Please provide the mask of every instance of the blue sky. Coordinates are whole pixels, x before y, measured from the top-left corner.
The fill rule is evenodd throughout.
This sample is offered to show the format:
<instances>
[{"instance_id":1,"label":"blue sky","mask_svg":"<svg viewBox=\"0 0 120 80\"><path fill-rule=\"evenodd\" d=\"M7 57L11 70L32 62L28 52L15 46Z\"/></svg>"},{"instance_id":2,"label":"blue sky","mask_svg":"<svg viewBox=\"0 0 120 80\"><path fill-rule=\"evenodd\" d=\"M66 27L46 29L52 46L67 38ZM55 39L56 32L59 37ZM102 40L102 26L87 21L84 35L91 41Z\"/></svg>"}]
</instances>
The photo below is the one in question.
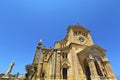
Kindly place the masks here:
<instances>
[{"instance_id":1,"label":"blue sky","mask_svg":"<svg viewBox=\"0 0 120 80\"><path fill-rule=\"evenodd\" d=\"M99 45L107 50L107 56L110 61L111 64L114 72L117 77L120 77L120 63L119 65L120 57L119 59L120 53L119 49L120 47L120 30L120 9L119 0L0 0L0 72L6 73L10 63L13 59L16 63L13 69L12 73L14 73L14 74L18 72L22 74L26 73L25 72L25 65L27 64L31 64L33 59L38 41L41 39L43 40L43 45L47 46L48 47L52 47L54 46L54 42L63 39L66 33L66 30L69 25L74 25L79 24L85 27L91 31L91 33L93 40L95 44Z\"/></svg>"}]
</instances>

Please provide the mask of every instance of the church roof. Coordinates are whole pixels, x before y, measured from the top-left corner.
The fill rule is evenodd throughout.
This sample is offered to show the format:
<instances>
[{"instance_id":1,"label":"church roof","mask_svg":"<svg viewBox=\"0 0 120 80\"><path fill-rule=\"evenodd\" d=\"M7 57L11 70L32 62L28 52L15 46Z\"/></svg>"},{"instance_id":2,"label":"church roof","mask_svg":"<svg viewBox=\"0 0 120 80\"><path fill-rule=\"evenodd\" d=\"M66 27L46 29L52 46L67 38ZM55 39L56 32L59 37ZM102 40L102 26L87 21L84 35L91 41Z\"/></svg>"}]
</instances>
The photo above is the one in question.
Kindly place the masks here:
<instances>
[{"instance_id":1,"label":"church roof","mask_svg":"<svg viewBox=\"0 0 120 80\"><path fill-rule=\"evenodd\" d=\"M67 30L68 32L72 29L74 32L76 31L80 31L91 32L89 30L80 25L70 25Z\"/></svg>"}]
</instances>

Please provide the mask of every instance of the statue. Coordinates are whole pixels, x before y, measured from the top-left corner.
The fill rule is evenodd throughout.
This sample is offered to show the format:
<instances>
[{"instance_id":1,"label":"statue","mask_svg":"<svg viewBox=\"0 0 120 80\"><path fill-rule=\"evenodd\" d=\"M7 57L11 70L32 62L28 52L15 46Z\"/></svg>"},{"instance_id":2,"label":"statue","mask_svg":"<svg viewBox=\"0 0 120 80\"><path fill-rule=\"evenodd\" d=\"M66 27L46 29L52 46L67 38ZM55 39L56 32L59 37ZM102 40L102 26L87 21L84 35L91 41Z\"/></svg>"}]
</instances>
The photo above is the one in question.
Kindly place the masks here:
<instances>
[{"instance_id":1,"label":"statue","mask_svg":"<svg viewBox=\"0 0 120 80\"><path fill-rule=\"evenodd\" d=\"M14 60L10 65L10 68L9 66L8 70L5 75L8 76L9 76L15 64Z\"/></svg>"}]
</instances>

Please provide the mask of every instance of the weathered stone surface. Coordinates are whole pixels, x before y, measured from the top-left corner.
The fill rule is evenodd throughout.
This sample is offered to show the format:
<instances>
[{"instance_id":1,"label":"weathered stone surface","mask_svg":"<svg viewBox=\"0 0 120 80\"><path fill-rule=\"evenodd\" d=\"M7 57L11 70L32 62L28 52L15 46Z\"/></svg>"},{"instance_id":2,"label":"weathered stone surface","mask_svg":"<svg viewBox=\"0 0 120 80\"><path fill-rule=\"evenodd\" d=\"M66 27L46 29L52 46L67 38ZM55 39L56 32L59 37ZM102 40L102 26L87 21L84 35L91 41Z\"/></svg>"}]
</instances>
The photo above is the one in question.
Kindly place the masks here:
<instances>
[{"instance_id":1,"label":"weathered stone surface","mask_svg":"<svg viewBox=\"0 0 120 80\"><path fill-rule=\"evenodd\" d=\"M70 80L116 80L116 78L111 68L110 63L105 60L109 60L106 57L105 50L102 48L94 44L91 37L90 32L90 31L83 27L79 25L72 25L68 27L66 36L65 37L63 40L56 42L55 41L55 46L52 50L52 48L48 48L42 47L42 43L38 45L35 56L33 61L33 65L36 64L38 64L38 71L34 74L37 74L37 77L33 77L34 79L32 80L44 80L42 79L49 80ZM42 55L40 55L40 64L38 60L40 52L40 48L42 51Z\"/></svg>"}]
</instances>

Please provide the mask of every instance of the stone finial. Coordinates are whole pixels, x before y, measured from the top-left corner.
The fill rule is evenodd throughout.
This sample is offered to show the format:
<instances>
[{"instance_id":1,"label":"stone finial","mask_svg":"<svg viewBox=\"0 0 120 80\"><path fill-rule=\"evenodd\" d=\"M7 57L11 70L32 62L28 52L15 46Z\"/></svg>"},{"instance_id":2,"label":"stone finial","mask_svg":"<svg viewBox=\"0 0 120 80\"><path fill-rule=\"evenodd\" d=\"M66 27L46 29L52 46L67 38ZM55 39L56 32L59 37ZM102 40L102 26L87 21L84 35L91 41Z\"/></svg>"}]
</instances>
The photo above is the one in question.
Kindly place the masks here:
<instances>
[{"instance_id":1,"label":"stone finial","mask_svg":"<svg viewBox=\"0 0 120 80\"><path fill-rule=\"evenodd\" d=\"M93 57L90 53L89 55L89 59L93 59Z\"/></svg>"},{"instance_id":2,"label":"stone finial","mask_svg":"<svg viewBox=\"0 0 120 80\"><path fill-rule=\"evenodd\" d=\"M38 44L40 47L42 44L42 40L40 40Z\"/></svg>"},{"instance_id":3,"label":"stone finial","mask_svg":"<svg viewBox=\"0 0 120 80\"><path fill-rule=\"evenodd\" d=\"M42 42L41 38L39 42L42 43Z\"/></svg>"}]
</instances>

